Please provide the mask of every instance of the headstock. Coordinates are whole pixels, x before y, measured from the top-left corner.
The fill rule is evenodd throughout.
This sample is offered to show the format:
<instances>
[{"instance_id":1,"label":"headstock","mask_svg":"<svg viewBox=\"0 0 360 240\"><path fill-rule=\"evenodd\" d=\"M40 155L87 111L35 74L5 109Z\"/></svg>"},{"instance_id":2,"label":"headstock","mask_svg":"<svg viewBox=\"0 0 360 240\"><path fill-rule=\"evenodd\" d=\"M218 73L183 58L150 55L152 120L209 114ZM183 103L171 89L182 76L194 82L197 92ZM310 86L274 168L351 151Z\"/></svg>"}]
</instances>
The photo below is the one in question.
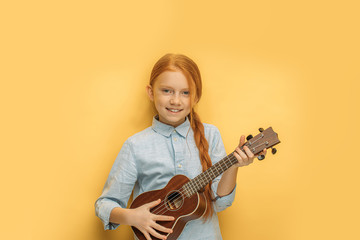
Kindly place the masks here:
<instances>
[{"instance_id":1,"label":"headstock","mask_svg":"<svg viewBox=\"0 0 360 240\"><path fill-rule=\"evenodd\" d=\"M272 147L280 143L280 140L278 139L278 135L277 133L273 131L272 127L270 127L265 130L263 128L259 128L260 133L254 137L251 135L247 136L247 142L242 146L247 146L250 150L255 155L261 152L264 148L269 149L267 148L272 148L272 154L274 154L277 152L276 148ZM262 160L266 157L263 155L259 155L257 159Z\"/></svg>"}]
</instances>

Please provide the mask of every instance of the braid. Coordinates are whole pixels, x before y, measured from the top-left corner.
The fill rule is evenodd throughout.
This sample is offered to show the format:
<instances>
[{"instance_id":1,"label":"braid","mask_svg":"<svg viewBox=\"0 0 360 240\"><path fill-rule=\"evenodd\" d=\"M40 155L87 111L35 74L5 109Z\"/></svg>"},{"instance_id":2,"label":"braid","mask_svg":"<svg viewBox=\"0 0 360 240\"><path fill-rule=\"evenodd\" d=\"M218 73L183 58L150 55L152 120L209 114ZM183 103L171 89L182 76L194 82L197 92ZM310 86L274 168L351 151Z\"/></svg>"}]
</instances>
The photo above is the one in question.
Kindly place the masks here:
<instances>
[{"instance_id":1,"label":"braid","mask_svg":"<svg viewBox=\"0 0 360 240\"><path fill-rule=\"evenodd\" d=\"M188 81L191 97L191 111L189 115L188 114L190 120L192 129L194 133L194 139L199 152L199 156L203 171L205 171L212 166L212 163L208 152L209 146L207 139L205 138L204 127L202 123L198 114L194 112L194 107L200 99L202 94L202 86L201 75L198 67L194 61L188 57L184 55L178 54L166 54L156 62L151 73L150 80L150 85L153 86L158 76L165 71L181 71L186 77ZM205 186L204 193L208 206L203 216L205 222L214 212L212 198L211 183Z\"/></svg>"},{"instance_id":2,"label":"braid","mask_svg":"<svg viewBox=\"0 0 360 240\"><path fill-rule=\"evenodd\" d=\"M209 146L207 139L205 138L204 127L202 123L198 114L193 110L192 111L190 115L191 126L193 130L195 142L199 152L200 161L202 165L202 170L205 171L212 166L211 158L210 157L208 152ZM203 216L203 217L205 221L212 215L214 211L213 207L212 200L211 182L209 183L211 184L206 185L204 191L204 193L206 197L207 205L209 206L206 210Z\"/></svg>"}]
</instances>

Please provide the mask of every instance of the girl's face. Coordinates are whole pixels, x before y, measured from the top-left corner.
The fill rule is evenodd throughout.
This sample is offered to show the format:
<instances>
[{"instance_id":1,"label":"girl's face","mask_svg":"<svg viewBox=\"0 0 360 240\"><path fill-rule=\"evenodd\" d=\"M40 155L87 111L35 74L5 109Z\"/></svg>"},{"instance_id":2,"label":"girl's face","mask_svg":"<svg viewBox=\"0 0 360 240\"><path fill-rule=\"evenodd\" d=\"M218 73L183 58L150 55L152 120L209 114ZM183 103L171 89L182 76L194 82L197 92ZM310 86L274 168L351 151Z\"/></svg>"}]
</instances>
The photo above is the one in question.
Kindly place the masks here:
<instances>
[{"instance_id":1,"label":"girl's face","mask_svg":"<svg viewBox=\"0 0 360 240\"><path fill-rule=\"evenodd\" d=\"M165 71L158 76L153 86L148 86L147 90L150 100L154 102L155 107L159 115L159 121L172 126L176 127L184 122L186 117L190 112L191 109L190 104L190 91L189 87L188 82L184 74L180 71Z\"/></svg>"}]
</instances>

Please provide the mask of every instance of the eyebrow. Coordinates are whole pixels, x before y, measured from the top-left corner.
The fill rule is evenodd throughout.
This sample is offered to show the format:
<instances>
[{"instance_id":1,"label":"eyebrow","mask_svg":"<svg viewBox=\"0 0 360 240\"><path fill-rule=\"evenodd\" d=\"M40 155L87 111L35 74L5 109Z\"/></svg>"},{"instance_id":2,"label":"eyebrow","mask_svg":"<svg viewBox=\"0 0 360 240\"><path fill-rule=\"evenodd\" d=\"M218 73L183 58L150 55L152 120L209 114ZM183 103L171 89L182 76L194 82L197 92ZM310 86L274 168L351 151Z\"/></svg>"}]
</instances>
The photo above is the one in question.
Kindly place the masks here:
<instances>
[{"instance_id":1,"label":"eyebrow","mask_svg":"<svg viewBox=\"0 0 360 240\"><path fill-rule=\"evenodd\" d=\"M173 87L166 85L159 85L159 88L168 88L175 89ZM189 88L185 88L180 90L185 91L183 90L188 91L191 90Z\"/></svg>"}]
</instances>

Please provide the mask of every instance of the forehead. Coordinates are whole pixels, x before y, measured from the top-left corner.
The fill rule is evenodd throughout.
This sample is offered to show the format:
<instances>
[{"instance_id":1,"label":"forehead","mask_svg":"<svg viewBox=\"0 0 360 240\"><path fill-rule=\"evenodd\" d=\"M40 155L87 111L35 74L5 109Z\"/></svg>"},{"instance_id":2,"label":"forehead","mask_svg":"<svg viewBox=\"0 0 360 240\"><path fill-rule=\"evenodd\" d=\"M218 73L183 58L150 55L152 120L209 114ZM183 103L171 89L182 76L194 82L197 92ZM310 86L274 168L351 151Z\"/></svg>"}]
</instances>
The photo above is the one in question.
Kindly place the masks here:
<instances>
[{"instance_id":1,"label":"forehead","mask_svg":"<svg viewBox=\"0 0 360 240\"><path fill-rule=\"evenodd\" d=\"M158 76L155 83L155 87L158 86L164 86L182 89L187 88L185 89L189 88L188 80L187 79L184 74L180 71L165 71Z\"/></svg>"}]
</instances>

